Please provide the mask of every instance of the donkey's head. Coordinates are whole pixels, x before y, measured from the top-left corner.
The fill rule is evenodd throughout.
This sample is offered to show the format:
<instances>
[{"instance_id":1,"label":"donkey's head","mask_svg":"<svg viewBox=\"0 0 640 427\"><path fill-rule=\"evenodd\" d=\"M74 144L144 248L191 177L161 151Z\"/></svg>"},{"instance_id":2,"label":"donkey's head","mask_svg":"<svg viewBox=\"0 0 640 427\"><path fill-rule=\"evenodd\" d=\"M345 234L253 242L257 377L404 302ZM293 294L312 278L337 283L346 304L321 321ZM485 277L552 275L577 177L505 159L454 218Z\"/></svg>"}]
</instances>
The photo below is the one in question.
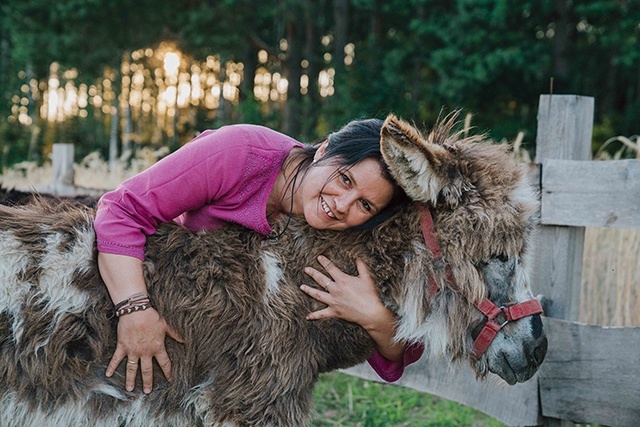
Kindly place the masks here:
<instances>
[{"instance_id":1,"label":"donkey's head","mask_svg":"<svg viewBox=\"0 0 640 427\"><path fill-rule=\"evenodd\" d=\"M478 375L482 377L489 371L496 373L510 384L527 380L535 373L545 357L547 344L540 317L541 307L530 291L528 270L532 260L532 241L537 219L537 199L521 167L503 146L484 142L478 137L462 138L460 133L453 132L455 113L425 136L405 122L391 115L386 120L382 130L382 149L385 160L393 174L410 198L419 203L426 246L433 255L435 278L425 279L428 306L421 309L413 302L413 316L422 317L414 327L399 324L399 338L424 340L434 352L444 352L456 359L469 358ZM430 328L417 327L420 322L429 322Z\"/></svg>"}]
</instances>

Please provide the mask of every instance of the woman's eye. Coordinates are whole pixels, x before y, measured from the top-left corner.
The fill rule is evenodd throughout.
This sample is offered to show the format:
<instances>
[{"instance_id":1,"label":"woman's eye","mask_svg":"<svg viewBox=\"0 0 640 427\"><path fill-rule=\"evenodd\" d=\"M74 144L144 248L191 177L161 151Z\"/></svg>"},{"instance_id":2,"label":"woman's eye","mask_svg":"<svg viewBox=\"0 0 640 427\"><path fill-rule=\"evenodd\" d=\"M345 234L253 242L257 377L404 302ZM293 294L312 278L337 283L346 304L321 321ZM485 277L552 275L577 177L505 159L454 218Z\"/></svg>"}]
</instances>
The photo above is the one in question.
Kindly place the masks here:
<instances>
[{"instance_id":1,"label":"woman's eye","mask_svg":"<svg viewBox=\"0 0 640 427\"><path fill-rule=\"evenodd\" d=\"M341 172L340 176L342 180L345 184L349 185L351 182L349 178L346 174L342 173Z\"/></svg>"},{"instance_id":2,"label":"woman's eye","mask_svg":"<svg viewBox=\"0 0 640 427\"><path fill-rule=\"evenodd\" d=\"M362 207L368 212L372 211L371 210L371 207L369 203L365 200L361 200Z\"/></svg>"}]
</instances>

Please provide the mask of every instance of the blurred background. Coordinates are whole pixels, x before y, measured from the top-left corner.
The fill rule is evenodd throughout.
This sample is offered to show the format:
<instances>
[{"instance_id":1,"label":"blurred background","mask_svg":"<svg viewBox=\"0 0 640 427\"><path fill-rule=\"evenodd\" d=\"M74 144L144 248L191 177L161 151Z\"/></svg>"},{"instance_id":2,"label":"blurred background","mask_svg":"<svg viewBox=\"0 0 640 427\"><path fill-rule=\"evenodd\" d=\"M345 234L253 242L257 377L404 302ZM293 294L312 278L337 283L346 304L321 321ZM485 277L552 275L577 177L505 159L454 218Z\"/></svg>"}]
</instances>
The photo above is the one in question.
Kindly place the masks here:
<instances>
[{"instance_id":1,"label":"blurred background","mask_svg":"<svg viewBox=\"0 0 640 427\"><path fill-rule=\"evenodd\" d=\"M526 149L534 155L537 104L540 93L591 95L596 100L594 149L613 136L636 134L640 113L640 2L628 0L177 0L1 0L0 7L0 164L4 169L21 161L44 162L56 142L74 143L77 161L94 152L105 159L136 158L136 151L144 147L176 149L204 129L240 122L265 124L306 142L317 139L354 118L383 117L390 112L428 128L441 113L460 108L473 128L499 141L520 138Z\"/></svg>"}]
</instances>

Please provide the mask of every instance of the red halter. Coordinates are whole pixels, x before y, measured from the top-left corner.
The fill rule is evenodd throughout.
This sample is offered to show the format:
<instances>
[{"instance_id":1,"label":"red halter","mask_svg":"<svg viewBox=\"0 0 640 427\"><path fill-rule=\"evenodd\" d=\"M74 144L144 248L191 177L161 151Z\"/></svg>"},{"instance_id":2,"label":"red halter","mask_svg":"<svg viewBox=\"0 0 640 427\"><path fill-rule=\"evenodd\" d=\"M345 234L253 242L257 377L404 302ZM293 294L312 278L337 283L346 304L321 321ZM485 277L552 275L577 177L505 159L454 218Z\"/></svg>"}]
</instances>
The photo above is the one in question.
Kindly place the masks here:
<instances>
[{"instance_id":1,"label":"red halter","mask_svg":"<svg viewBox=\"0 0 640 427\"><path fill-rule=\"evenodd\" d=\"M475 307L487 317L487 321L479 334L473 343L472 356L477 360L482 356L497 334L507 323L529 316L543 313L542 307L538 300L532 299L527 301L506 306L499 307L485 297L479 302L473 303ZM426 205L420 204L421 224L421 228L427 248L432 252L434 259L434 263L443 262L443 258L441 248L435 236L434 231L432 215L429 209ZM446 279L452 289L456 289L455 277L450 265L446 265ZM434 278L430 276L429 281L429 287L432 297L438 290L438 286Z\"/></svg>"}]
</instances>

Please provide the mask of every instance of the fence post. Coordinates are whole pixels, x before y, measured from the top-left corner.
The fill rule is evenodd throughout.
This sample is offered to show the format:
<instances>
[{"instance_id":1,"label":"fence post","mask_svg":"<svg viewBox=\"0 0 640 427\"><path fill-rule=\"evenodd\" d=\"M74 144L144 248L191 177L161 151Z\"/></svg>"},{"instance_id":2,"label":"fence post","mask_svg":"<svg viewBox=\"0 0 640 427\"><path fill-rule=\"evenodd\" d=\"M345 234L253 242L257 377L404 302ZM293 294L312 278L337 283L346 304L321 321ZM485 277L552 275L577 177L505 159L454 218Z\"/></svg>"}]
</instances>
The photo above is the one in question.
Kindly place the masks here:
<instances>
[{"instance_id":1,"label":"fence post","mask_svg":"<svg viewBox=\"0 0 640 427\"><path fill-rule=\"evenodd\" d=\"M52 175L51 193L55 195L65 196L74 195L74 176L75 172L74 167L74 148L73 144L61 143L53 144L52 161Z\"/></svg>"},{"instance_id":2,"label":"fence post","mask_svg":"<svg viewBox=\"0 0 640 427\"><path fill-rule=\"evenodd\" d=\"M573 227L544 225L544 200L541 215L543 224L538 240L537 256L533 274L534 290L544 296L545 316L573 321L578 320L585 227ZM576 160L591 160L591 141L593 125L594 98L573 95L541 95L539 102L537 136L536 143L537 161L541 166L541 176L544 176L545 161L551 159ZM556 419L545 418L544 425L549 427L568 426L574 423ZM544 199L544 188L540 189ZM544 405L542 409L544 416Z\"/></svg>"}]
</instances>

